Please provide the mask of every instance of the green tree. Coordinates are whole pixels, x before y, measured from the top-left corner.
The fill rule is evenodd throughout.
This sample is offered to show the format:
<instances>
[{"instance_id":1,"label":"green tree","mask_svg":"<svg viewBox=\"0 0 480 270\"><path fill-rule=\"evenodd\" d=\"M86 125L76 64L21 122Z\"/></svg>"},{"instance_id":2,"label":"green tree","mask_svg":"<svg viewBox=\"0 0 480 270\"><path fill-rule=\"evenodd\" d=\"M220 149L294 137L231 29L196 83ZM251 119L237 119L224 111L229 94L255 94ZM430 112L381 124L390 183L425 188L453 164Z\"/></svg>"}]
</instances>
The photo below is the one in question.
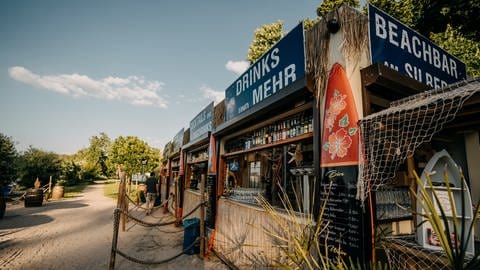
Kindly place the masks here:
<instances>
[{"instance_id":1,"label":"green tree","mask_svg":"<svg viewBox=\"0 0 480 270\"><path fill-rule=\"evenodd\" d=\"M117 166L121 164L123 169L129 177L130 176L135 173L144 171L145 172L151 171L158 167L159 163L160 154L159 150L151 147L145 142L137 137L133 136L125 136L127 137L120 136L113 141L108 156L108 165L111 170L116 171ZM146 165L142 166L142 160L146 160L148 161Z\"/></svg>"},{"instance_id":2,"label":"green tree","mask_svg":"<svg viewBox=\"0 0 480 270\"><path fill-rule=\"evenodd\" d=\"M318 17L324 17L336 7L341 6L339 5L344 4L357 8L360 6L358 0L324 0L317 8L316 12Z\"/></svg>"},{"instance_id":3,"label":"green tree","mask_svg":"<svg viewBox=\"0 0 480 270\"><path fill-rule=\"evenodd\" d=\"M266 24L256 29L254 33L254 37L250 45L247 56L248 61L252 64L274 45L277 41L281 39L283 35L283 21L280 20L270 24Z\"/></svg>"},{"instance_id":4,"label":"green tree","mask_svg":"<svg viewBox=\"0 0 480 270\"><path fill-rule=\"evenodd\" d=\"M10 182L16 178L16 163L17 153L15 148L14 143L12 138L0 133L0 187L2 187Z\"/></svg>"},{"instance_id":5,"label":"green tree","mask_svg":"<svg viewBox=\"0 0 480 270\"><path fill-rule=\"evenodd\" d=\"M2 219L4 215L6 207L5 200L3 196L3 187L10 182L15 179L16 175L16 168L15 164L16 164L17 153L12 138L0 133L0 219Z\"/></svg>"},{"instance_id":6,"label":"green tree","mask_svg":"<svg viewBox=\"0 0 480 270\"><path fill-rule=\"evenodd\" d=\"M19 158L19 166L20 184L26 187L32 187L37 176L42 184L43 185L48 183L50 175L55 179L59 179L62 172L62 162L58 155L52 152L47 152L30 146Z\"/></svg>"},{"instance_id":7,"label":"green tree","mask_svg":"<svg viewBox=\"0 0 480 270\"><path fill-rule=\"evenodd\" d=\"M464 36L464 34L458 30L454 29L452 26L448 25L446 31L441 33L432 33L430 37L435 43L444 49L460 58L466 64L467 68L467 73L471 76L476 77L480 77L480 42L476 42Z\"/></svg>"},{"instance_id":8,"label":"green tree","mask_svg":"<svg viewBox=\"0 0 480 270\"><path fill-rule=\"evenodd\" d=\"M95 174L104 176L108 176L108 170L107 163L108 153L111 143L111 141L107 134L102 132L97 136L92 136L90 139L90 144L86 151L86 162L85 167L87 168Z\"/></svg>"},{"instance_id":9,"label":"green tree","mask_svg":"<svg viewBox=\"0 0 480 270\"><path fill-rule=\"evenodd\" d=\"M62 165L62 174L61 178L64 179L67 186L76 185L81 179L81 174L82 170L81 166L70 160L65 160Z\"/></svg>"}]
</instances>

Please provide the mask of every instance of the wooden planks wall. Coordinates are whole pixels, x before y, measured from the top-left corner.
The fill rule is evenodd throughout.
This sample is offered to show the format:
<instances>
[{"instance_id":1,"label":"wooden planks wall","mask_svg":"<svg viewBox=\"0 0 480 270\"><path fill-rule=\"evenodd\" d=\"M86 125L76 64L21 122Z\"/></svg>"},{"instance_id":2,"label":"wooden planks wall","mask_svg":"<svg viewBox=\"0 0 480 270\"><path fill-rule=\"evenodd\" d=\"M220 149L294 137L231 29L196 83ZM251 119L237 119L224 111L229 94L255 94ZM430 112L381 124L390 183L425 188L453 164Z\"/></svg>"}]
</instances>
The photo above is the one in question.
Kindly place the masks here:
<instances>
[{"instance_id":1,"label":"wooden planks wall","mask_svg":"<svg viewBox=\"0 0 480 270\"><path fill-rule=\"evenodd\" d=\"M198 205L201 201L201 196L199 192L188 189L186 189L184 194L184 198L183 213L186 214L188 213ZM186 218L191 218L195 217L200 218L200 209L199 207L196 211Z\"/></svg>"},{"instance_id":2,"label":"wooden planks wall","mask_svg":"<svg viewBox=\"0 0 480 270\"><path fill-rule=\"evenodd\" d=\"M285 215L281 221L273 221L271 217L263 208L237 202L220 197L218 204L218 212L216 226L216 235L214 245L215 250L223 255L237 266L241 268L260 268L269 267L275 260L279 261L281 253L280 249L271 237L264 231L279 231L280 226L278 222L285 222L291 227L293 223L288 221L288 216Z\"/></svg>"}]
</instances>

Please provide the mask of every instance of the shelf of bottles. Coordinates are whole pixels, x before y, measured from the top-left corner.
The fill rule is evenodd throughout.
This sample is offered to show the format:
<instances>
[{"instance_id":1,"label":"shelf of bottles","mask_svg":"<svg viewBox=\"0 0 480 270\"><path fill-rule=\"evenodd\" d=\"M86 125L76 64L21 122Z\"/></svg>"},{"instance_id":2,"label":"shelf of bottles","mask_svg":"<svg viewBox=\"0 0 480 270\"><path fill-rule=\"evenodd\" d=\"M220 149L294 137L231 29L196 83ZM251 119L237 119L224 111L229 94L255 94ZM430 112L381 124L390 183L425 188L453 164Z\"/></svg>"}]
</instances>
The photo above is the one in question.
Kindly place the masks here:
<instances>
[{"instance_id":1,"label":"shelf of bottles","mask_svg":"<svg viewBox=\"0 0 480 270\"><path fill-rule=\"evenodd\" d=\"M310 110L309 112L308 110L275 122L274 123L252 131L227 141L225 145L225 150L226 154L235 152L249 150L261 146L280 143L290 139L302 136L313 132L313 117Z\"/></svg>"},{"instance_id":2,"label":"shelf of bottles","mask_svg":"<svg viewBox=\"0 0 480 270\"><path fill-rule=\"evenodd\" d=\"M208 148L204 148L206 149L200 151L188 153L187 158L187 163L190 164L195 163L204 162L208 161Z\"/></svg>"},{"instance_id":3,"label":"shelf of bottles","mask_svg":"<svg viewBox=\"0 0 480 270\"><path fill-rule=\"evenodd\" d=\"M178 160L172 160L171 165L171 167L179 167L180 163L181 162L177 159Z\"/></svg>"}]
</instances>

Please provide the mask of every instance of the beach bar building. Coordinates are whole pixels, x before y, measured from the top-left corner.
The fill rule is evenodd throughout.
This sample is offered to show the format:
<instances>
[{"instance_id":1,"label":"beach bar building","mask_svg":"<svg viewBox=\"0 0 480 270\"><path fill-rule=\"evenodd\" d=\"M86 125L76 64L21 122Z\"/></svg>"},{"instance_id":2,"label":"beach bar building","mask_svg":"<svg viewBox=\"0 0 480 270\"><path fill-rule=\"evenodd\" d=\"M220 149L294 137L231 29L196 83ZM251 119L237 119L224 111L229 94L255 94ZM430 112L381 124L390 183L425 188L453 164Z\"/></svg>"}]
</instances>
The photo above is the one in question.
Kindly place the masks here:
<instances>
[{"instance_id":1,"label":"beach bar building","mask_svg":"<svg viewBox=\"0 0 480 270\"><path fill-rule=\"evenodd\" d=\"M307 30L300 24L289 32L225 90L224 121L216 123L209 132L193 138L184 146L185 170L184 212L198 204L201 195L195 188L206 173L208 164L216 164L215 176L209 185L215 185L206 193L215 194L207 207L214 217L211 225L215 230L214 250L239 267L266 267L281 259L278 245L267 232L279 231L280 223L298 227L305 233L316 221L325 197L323 220L328 222L328 235L320 236L331 256L352 257L364 262L388 257L388 261L400 268L411 267L407 262L419 262L417 250L435 251L439 248L420 244L416 235L418 222L413 214L417 203L408 189L417 189L413 171L421 175L431 159L444 149L465 175L468 196L474 204L480 200L480 172L477 165L480 157L479 135L480 123L479 98L480 86L478 80L467 80L465 65L460 61L382 11L370 5L368 17L343 4ZM379 246L375 236L379 229L390 232L383 236L408 235L414 238L409 243L419 249L404 248L397 245ZM258 203L259 194L280 213L276 218ZM205 156L214 143L216 155L214 162L207 163ZM442 268L442 260L426 261L419 266ZM284 206L285 198L290 202L289 208ZM195 128L190 122L190 137ZM211 103L193 121L210 108Z\"/></svg>"}]
</instances>

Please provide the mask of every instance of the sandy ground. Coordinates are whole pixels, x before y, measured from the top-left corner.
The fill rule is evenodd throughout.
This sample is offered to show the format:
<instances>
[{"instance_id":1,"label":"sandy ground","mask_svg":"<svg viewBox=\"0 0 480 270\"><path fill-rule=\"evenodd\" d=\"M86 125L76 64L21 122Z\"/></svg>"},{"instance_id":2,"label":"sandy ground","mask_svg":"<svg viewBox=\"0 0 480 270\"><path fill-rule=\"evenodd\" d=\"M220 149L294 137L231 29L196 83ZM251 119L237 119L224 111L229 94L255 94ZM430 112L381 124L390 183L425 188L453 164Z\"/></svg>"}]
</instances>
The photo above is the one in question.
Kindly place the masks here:
<instances>
[{"instance_id":1,"label":"sandy ground","mask_svg":"<svg viewBox=\"0 0 480 270\"><path fill-rule=\"evenodd\" d=\"M113 212L116 202L109 198L103 196L103 184L95 184L87 187L82 195L75 198L49 202L40 207L24 208L23 203L17 204L8 204L4 219L0 221L0 269L108 269L113 235ZM172 225L150 228L129 222L125 232L119 231L118 249L134 257L150 261L161 261L181 252L183 241L183 227L176 227ZM183 255L167 263L159 265L143 265L131 262L117 255L114 269L229 269L217 258L211 255L207 260L202 260L196 255ZM149 222L169 221L174 218L170 215L166 215L159 209L147 217L143 211L130 211L133 215Z\"/></svg>"}]
</instances>

